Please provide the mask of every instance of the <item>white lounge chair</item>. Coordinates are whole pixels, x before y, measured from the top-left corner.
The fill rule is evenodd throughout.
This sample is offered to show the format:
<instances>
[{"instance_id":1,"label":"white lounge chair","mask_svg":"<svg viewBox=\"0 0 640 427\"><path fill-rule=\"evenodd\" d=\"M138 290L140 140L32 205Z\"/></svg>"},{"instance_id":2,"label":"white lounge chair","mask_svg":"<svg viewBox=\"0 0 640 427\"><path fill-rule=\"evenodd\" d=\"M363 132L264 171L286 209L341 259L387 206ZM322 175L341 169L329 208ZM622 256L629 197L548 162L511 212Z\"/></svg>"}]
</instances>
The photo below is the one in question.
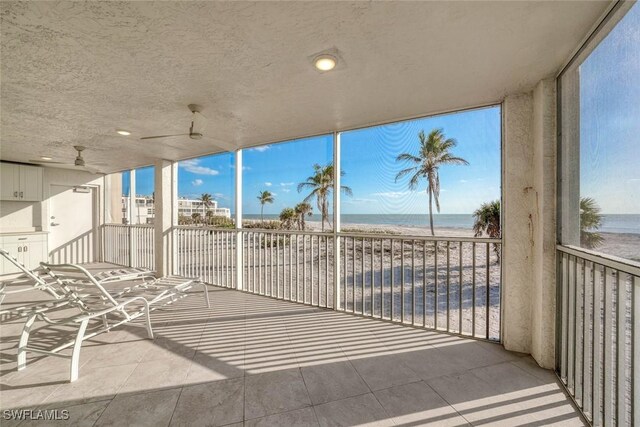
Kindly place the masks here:
<instances>
[{"instance_id":1,"label":"white lounge chair","mask_svg":"<svg viewBox=\"0 0 640 427\"><path fill-rule=\"evenodd\" d=\"M2 256L22 272L20 277L5 281L0 283L0 305L2 304L6 296L34 290L39 290L47 293L57 302L49 301L43 304L26 305L3 310L0 310L0 316L4 321L7 315L15 315L20 316L35 309L49 308L67 304L67 299L62 300L64 296L69 292L65 288L65 284L56 280L49 275L42 271L30 270L5 250L0 247L0 256ZM149 269L137 268L123 268L99 272L100 273L93 275L99 283L104 284L122 281L141 280L151 281L155 280L155 272Z\"/></svg>"},{"instance_id":2,"label":"white lounge chair","mask_svg":"<svg viewBox=\"0 0 640 427\"><path fill-rule=\"evenodd\" d=\"M153 339L153 333L150 313L188 295L187 291L197 285L202 285L207 308L210 304L207 286L200 280L176 276L171 276L141 283L115 292L108 291L98 279L82 266L67 264L56 265L41 263L44 270L62 287L66 290L65 297L69 302L61 319L52 318L58 310L35 310L28 315L20 338L18 352L18 370L26 369L26 353L31 352L71 359L70 372L70 382L75 381L78 377L80 352L83 341L124 324L143 327L147 330L148 338ZM45 350L28 346L31 329L38 318L52 325L79 327L74 338L59 343L54 349ZM132 323L138 317L144 317L144 324ZM67 308L74 308L74 315L65 314ZM61 354L61 350L72 348L71 354Z\"/></svg>"}]
</instances>

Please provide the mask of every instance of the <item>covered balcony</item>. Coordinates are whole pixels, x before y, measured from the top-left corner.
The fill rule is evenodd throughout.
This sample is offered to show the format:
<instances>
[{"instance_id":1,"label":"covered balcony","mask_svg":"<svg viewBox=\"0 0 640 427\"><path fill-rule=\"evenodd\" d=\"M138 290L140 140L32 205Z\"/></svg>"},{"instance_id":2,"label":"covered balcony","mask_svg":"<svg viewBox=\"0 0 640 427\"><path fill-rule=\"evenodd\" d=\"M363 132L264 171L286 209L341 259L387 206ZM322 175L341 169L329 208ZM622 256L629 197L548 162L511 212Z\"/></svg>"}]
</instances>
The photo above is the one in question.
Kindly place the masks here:
<instances>
[{"instance_id":1,"label":"covered balcony","mask_svg":"<svg viewBox=\"0 0 640 427\"><path fill-rule=\"evenodd\" d=\"M633 137L639 133L640 6L628 1L575 2L279 3L244 2L82 3L58 1L45 3L3 2L2 9L1 250L0 406L3 425L66 423L74 425L634 425L638 423L640 280L640 153ZM118 298L137 288L150 292L161 283L182 283L153 297L135 297L140 309L133 316ZM120 319L112 327L106 314Z\"/></svg>"}]
</instances>

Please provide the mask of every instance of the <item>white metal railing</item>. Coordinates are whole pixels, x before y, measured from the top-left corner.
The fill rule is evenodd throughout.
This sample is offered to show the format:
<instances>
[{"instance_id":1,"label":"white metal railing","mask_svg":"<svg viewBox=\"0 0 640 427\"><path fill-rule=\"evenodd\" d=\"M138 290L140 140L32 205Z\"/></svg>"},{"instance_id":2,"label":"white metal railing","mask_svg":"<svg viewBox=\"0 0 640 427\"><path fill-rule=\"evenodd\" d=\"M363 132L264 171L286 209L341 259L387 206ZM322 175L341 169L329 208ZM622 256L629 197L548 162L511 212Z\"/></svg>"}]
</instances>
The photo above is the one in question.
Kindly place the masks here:
<instances>
[{"instance_id":1,"label":"white metal railing","mask_svg":"<svg viewBox=\"0 0 640 427\"><path fill-rule=\"evenodd\" d=\"M106 224L102 227L103 231L102 241L103 243L103 261L133 267L154 269L155 264L154 251L154 230L153 225L136 225Z\"/></svg>"},{"instance_id":2,"label":"white metal railing","mask_svg":"<svg viewBox=\"0 0 640 427\"><path fill-rule=\"evenodd\" d=\"M640 327L640 268L623 260L604 256L579 248L568 246L558 246L558 296L557 313L558 317L556 371L567 390L590 422L595 426L636 425L640 417L639 399L640 373L635 368L640 362L640 334L635 333Z\"/></svg>"},{"instance_id":3,"label":"white metal railing","mask_svg":"<svg viewBox=\"0 0 640 427\"><path fill-rule=\"evenodd\" d=\"M243 234L243 257L245 290L249 292L321 307L333 308L334 304L333 242L334 238L332 234L308 232L266 231L247 230Z\"/></svg>"},{"instance_id":4,"label":"white metal railing","mask_svg":"<svg viewBox=\"0 0 640 427\"><path fill-rule=\"evenodd\" d=\"M501 267L497 260L501 245L499 239L454 238L447 239L418 236L396 236L355 233L339 233L339 268L338 275L339 297L337 309L355 314L491 340L500 340ZM334 234L292 231L267 231L243 230L243 254L245 291L321 307L334 308L335 274Z\"/></svg>"},{"instance_id":5,"label":"white metal railing","mask_svg":"<svg viewBox=\"0 0 640 427\"><path fill-rule=\"evenodd\" d=\"M231 288L237 288L236 269L236 231L228 229L216 229L208 227L197 227L179 226L174 228L174 240L176 247L176 273L188 277L197 277L208 283Z\"/></svg>"},{"instance_id":6,"label":"white metal railing","mask_svg":"<svg viewBox=\"0 0 640 427\"><path fill-rule=\"evenodd\" d=\"M451 238L353 233L329 233L275 230L227 229L198 226L179 226L172 229L175 248L174 273L181 275L201 278L205 282L234 289L238 288L238 276L242 281L244 291L285 300L344 311L360 315L478 338L499 341L501 325L501 268L498 257L501 249L501 239ZM127 257L139 259L140 255L131 257L130 251L139 253L147 241L130 228L151 228L147 226L107 225L105 229L105 261L126 264Z\"/></svg>"}]
</instances>

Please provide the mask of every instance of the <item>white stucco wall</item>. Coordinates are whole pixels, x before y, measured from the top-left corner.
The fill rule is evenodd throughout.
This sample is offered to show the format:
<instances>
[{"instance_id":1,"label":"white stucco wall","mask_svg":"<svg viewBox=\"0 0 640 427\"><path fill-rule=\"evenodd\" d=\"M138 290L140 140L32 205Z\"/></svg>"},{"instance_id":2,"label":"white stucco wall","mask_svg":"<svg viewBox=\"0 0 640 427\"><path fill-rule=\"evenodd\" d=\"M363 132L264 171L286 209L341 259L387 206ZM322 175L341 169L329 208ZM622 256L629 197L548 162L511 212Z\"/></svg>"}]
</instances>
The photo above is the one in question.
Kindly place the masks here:
<instances>
[{"instance_id":1,"label":"white stucco wall","mask_svg":"<svg viewBox=\"0 0 640 427\"><path fill-rule=\"evenodd\" d=\"M542 367L552 368L554 364L555 299L556 185L556 133L555 83L553 79L540 81L533 92L507 96L504 102L504 197L503 220L504 245L503 274L503 343L508 350L530 353Z\"/></svg>"},{"instance_id":2,"label":"white stucco wall","mask_svg":"<svg viewBox=\"0 0 640 427\"><path fill-rule=\"evenodd\" d=\"M534 109L533 128L534 170L534 185L537 196L534 220L533 275L531 319L532 324L531 353L538 363L545 368L554 368L555 334L556 259L555 255L556 237L556 147L556 89L555 80L549 79L540 82L536 87L533 94Z\"/></svg>"}]
</instances>

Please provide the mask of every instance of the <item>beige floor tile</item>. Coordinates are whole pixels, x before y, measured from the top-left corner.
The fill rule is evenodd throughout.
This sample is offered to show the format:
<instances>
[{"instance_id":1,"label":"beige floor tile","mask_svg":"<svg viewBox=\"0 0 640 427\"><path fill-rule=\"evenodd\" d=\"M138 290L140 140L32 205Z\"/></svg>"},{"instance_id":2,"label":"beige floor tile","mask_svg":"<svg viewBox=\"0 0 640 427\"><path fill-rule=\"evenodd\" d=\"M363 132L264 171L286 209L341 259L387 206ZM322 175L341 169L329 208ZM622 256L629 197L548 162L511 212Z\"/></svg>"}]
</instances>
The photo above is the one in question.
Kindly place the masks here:
<instances>
[{"instance_id":1,"label":"beige floor tile","mask_svg":"<svg viewBox=\"0 0 640 427\"><path fill-rule=\"evenodd\" d=\"M311 404L302 376L297 368L286 370L255 375L245 377L245 419L256 418L310 406Z\"/></svg>"},{"instance_id":2,"label":"beige floor tile","mask_svg":"<svg viewBox=\"0 0 640 427\"><path fill-rule=\"evenodd\" d=\"M403 353L397 356L406 366L418 375L421 379L425 380L441 376L462 373L468 369L460 364L455 364L436 348L432 347L431 348Z\"/></svg>"},{"instance_id":3,"label":"beige floor tile","mask_svg":"<svg viewBox=\"0 0 640 427\"><path fill-rule=\"evenodd\" d=\"M46 399L46 404L54 404L58 402L67 402L70 404L76 404L102 400L115 396L119 391L136 368L136 364L114 366L91 369L83 369L78 379L71 383L62 384L59 388Z\"/></svg>"},{"instance_id":4,"label":"beige floor tile","mask_svg":"<svg viewBox=\"0 0 640 427\"><path fill-rule=\"evenodd\" d=\"M344 399L320 405L314 407L318 421L321 426L353 426L357 425L378 426L387 426L394 425L392 419L386 412L372 393L363 395Z\"/></svg>"},{"instance_id":5,"label":"beige floor tile","mask_svg":"<svg viewBox=\"0 0 640 427\"><path fill-rule=\"evenodd\" d=\"M375 396L395 422L400 425L421 425L444 426L459 426L468 425L467 421L461 416L427 384L422 381L398 386L374 392Z\"/></svg>"},{"instance_id":6,"label":"beige floor tile","mask_svg":"<svg viewBox=\"0 0 640 427\"><path fill-rule=\"evenodd\" d=\"M383 356L375 356L366 358L350 359L352 364L371 390L377 390L422 380L418 375L405 365L401 358L397 355Z\"/></svg>"},{"instance_id":7,"label":"beige floor tile","mask_svg":"<svg viewBox=\"0 0 640 427\"><path fill-rule=\"evenodd\" d=\"M280 427L285 426L308 427L319 426L313 408L309 407L301 409L250 420L248 420L244 423L245 427Z\"/></svg>"},{"instance_id":8,"label":"beige floor tile","mask_svg":"<svg viewBox=\"0 0 640 427\"><path fill-rule=\"evenodd\" d=\"M135 368L122 387L120 393L127 393L142 392L157 389L177 387L183 385L190 366L191 360L187 359L171 358L139 363Z\"/></svg>"},{"instance_id":9,"label":"beige floor tile","mask_svg":"<svg viewBox=\"0 0 640 427\"><path fill-rule=\"evenodd\" d=\"M242 355L238 361L231 357L224 357L220 358L212 355L197 352L192 360L190 366L187 376L184 383L186 385L212 381L216 381L234 378L243 377L245 372L242 368Z\"/></svg>"},{"instance_id":10,"label":"beige floor tile","mask_svg":"<svg viewBox=\"0 0 640 427\"><path fill-rule=\"evenodd\" d=\"M349 361L343 362L330 363L301 368L302 375L310 397L313 404L315 405L358 395L364 394L370 392L369 388L359 375Z\"/></svg>"},{"instance_id":11,"label":"beige floor tile","mask_svg":"<svg viewBox=\"0 0 640 427\"><path fill-rule=\"evenodd\" d=\"M95 425L98 426L123 426L127 425L146 426L164 426L168 425L180 394L180 388L132 394L120 394L116 396L99 418Z\"/></svg>"},{"instance_id":12,"label":"beige floor tile","mask_svg":"<svg viewBox=\"0 0 640 427\"><path fill-rule=\"evenodd\" d=\"M211 382L202 384L184 387L179 399L171 422L171 426L220 426L242 421L244 406L244 378L237 378L228 380Z\"/></svg>"},{"instance_id":13,"label":"beige floor tile","mask_svg":"<svg viewBox=\"0 0 640 427\"><path fill-rule=\"evenodd\" d=\"M105 409L110 404L111 400L107 400L70 406L66 405L51 405L41 409L57 411L58 419L45 421L47 425L74 426L88 427L93 426ZM42 427L44 424L43 420L36 420L26 421L20 424L20 426ZM63 411L66 411L66 419Z\"/></svg>"}]
</instances>

